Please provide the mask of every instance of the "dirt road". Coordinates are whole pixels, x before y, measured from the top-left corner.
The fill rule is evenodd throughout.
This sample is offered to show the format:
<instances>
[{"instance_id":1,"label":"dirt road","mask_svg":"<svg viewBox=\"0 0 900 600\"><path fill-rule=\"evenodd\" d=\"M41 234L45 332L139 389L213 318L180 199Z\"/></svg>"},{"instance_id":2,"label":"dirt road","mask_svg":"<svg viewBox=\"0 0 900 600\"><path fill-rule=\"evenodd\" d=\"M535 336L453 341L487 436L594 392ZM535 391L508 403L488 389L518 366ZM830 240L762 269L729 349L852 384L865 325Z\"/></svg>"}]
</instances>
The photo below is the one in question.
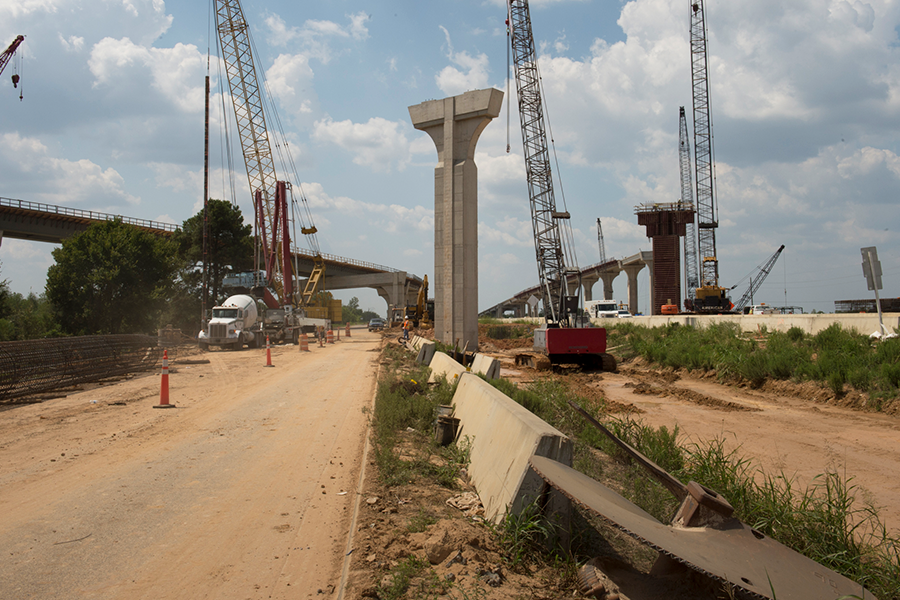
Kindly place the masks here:
<instances>
[{"instance_id":1,"label":"dirt road","mask_svg":"<svg viewBox=\"0 0 900 600\"><path fill-rule=\"evenodd\" d=\"M221 351L204 354L210 364L176 365L169 378L172 409L157 410L160 376L148 375L41 403L0 412L0 546L4 552L0 570L4 598L329 598L339 582L351 516L355 505L368 413L373 398L380 336L354 329L352 337L302 355L294 345L272 348L273 368L265 368L265 350Z\"/></svg>"}]
</instances>

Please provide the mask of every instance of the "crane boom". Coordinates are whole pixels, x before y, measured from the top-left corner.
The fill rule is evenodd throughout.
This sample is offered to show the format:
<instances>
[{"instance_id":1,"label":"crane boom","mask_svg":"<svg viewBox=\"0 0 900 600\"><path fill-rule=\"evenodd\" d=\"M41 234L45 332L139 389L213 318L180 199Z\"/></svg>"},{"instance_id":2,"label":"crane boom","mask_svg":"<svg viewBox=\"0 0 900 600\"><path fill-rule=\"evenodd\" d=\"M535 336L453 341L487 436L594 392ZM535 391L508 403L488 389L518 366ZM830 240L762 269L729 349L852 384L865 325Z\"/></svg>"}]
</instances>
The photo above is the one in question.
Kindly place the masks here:
<instances>
[{"instance_id":1,"label":"crane boom","mask_svg":"<svg viewBox=\"0 0 900 600\"><path fill-rule=\"evenodd\" d=\"M523 144L536 254L541 289L544 296L544 316L548 323L558 324L577 308L577 296L573 304L568 294L566 279L569 272L566 266L566 253L563 246L562 221L569 218L568 212L558 212L556 206L542 100L542 95L533 39L528 1L522 0L510 0L508 6L510 38L517 88L520 123L523 137Z\"/></svg>"},{"instance_id":2,"label":"crane boom","mask_svg":"<svg viewBox=\"0 0 900 600\"><path fill-rule=\"evenodd\" d=\"M731 304L724 289L719 286L718 260L716 250L716 231L718 224L715 182L713 138L708 76L707 33L703 0L691 0L691 52L696 189L700 284L696 294L699 303L695 303L695 308L702 310L729 310Z\"/></svg>"},{"instance_id":3,"label":"crane boom","mask_svg":"<svg viewBox=\"0 0 900 600\"><path fill-rule=\"evenodd\" d=\"M230 90L250 189L254 199L254 210L258 233L262 239L268 284L276 292L277 298L265 297L270 307L296 305L293 287L293 275L291 263L291 239L289 227L292 204L287 198L292 189L289 183L278 180L263 108L263 98L255 68L249 29L239 0L215 0L217 33ZM316 247L315 267L301 296L304 306L311 301L324 272L324 263ZM316 227L302 228L304 234L315 235Z\"/></svg>"},{"instance_id":4,"label":"crane boom","mask_svg":"<svg viewBox=\"0 0 900 600\"><path fill-rule=\"evenodd\" d=\"M762 265L758 267L759 273L754 280L751 276L749 287L740 299L735 306L735 310L740 311L750 303L754 295L759 289L769 274L772 268L786 246L782 244L774 254Z\"/></svg>"},{"instance_id":5,"label":"crane boom","mask_svg":"<svg viewBox=\"0 0 900 600\"><path fill-rule=\"evenodd\" d=\"M0 75L15 53L19 46L24 40L24 35L18 35L4 52L0 56Z\"/></svg>"},{"instance_id":6,"label":"crane boom","mask_svg":"<svg viewBox=\"0 0 900 600\"><path fill-rule=\"evenodd\" d=\"M604 238L602 231L601 221L598 217L597 221L598 237L599 250L600 256L600 264L605 264L607 261Z\"/></svg>"},{"instance_id":7,"label":"crane boom","mask_svg":"<svg viewBox=\"0 0 900 600\"><path fill-rule=\"evenodd\" d=\"M681 192L681 203L692 206L694 202L692 184L689 135L684 107L682 105L679 112L679 157ZM684 250L686 293L686 301L692 303L696 289L699 285L697 258L697 242L695 222L686 223L686 232L684 240Z\"/></svg>"}]
</instances>

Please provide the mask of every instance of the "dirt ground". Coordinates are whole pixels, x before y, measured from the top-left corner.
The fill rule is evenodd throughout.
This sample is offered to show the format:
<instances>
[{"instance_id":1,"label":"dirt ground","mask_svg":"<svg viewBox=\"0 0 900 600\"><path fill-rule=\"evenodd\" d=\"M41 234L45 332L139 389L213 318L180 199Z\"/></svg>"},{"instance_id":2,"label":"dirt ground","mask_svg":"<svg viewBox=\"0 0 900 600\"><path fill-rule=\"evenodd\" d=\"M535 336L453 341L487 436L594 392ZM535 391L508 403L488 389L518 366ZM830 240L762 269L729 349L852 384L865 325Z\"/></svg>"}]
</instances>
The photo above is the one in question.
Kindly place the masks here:
<instances>
[{"instance_id":1,"label":"dirt ground","mask_svg":"<svg viewBox=\"0 0 900 600\"><path fill-rule=\"evenodd\" d=\"M353 330L353 337L302 356L294 345L273 348L273 369L264 368L264 351L216 352L176 359L169 384L175 409L153 410L159 395L159 375L145 375L68 393L66 397L0 411L0 546L6 551L0 569L4 597L29 598L373 598L388 571L413 555L436 563L437 580L426 582L421 598L446 589L454 599L570 598L573 578L560 580L561 569L509 569L486 526L446 501L473 491L463 478L455 492L435 486L381 487L371 455L364 462L367 419L374 393L380 345L395 342L396 335ZM829 467L842 469L859 486L861 496L876 505L895 536L900 528L900 453L895 452L900 420L837 406L814 390L784 388L753 390L671 372L658 372L640 364L624 364L617 373L563 374L587 399L607 401L615 412L656 425L677 426L686 440L699 441L720 436L768 471L779 470L805 481ZM621 534L599 528L612 548L603 567L620 587L622 600L713 598L717 595L689 579L659 580L645 575L655 555ZM523 383L544 375L513 365L514 341L483 349L501 359L503 376ZM410 441L429 432L407 432Z\"/></svg>"},{"instance_id":2,"label":"dirt ground","mask_svg":"<svg viewBox=\"0 0 900 600\"><path fill-rule=\"evenodd\" d=\"M356 507L368 418L374 391L380 336L360 330L330 346L301 354L296 345L272 348L272 368L265 367L265 350L217 351L174 359L168 381L173 409L153 409L159 402L160 374L149 374L69 393L65 397L0 411L0 546L5 551L0 566L2 598L261 598L334 598L339 587L351 521Z\"/></svg>"},{"instance_id":3,"label":"dirt ground","mask_svg":"<svg viewBox=\"0 0 900 600\"><path fill-rule=\"evenodd\" d=\"M836 469L852 478L860 503L872 503L894 535L900 535L900 483L895 476L900 465L896 444L900 421L894 416L863 412L843 406L849 402L815 385L771 384L755 390L669 371L659 371L637 362L620 365L618 373L584 373L574 370L559 374L542 373L514 365L516 349L529 343L518 340L488 340L481 350L502 360L502 376L523 384L547 376L564 378L581 395L594 402L606 402L614 416L640 419L655 426L677 426L684 442L700 442L718 437L768 474L782 473L804 485L828 469ZM432 597L442 582L453 582L448 595L460 599L478 597L499 600L571 597L576 584L572 574L560 568L509 568L484 525L448 503L473 490L461 479L460 490L452 491L435 486L402 486L388 491L378 484L373 467L366 481L362 508L354 542L355 547L346 594L348 598L376 598L376 586L389 587L391 579L387 574L412 555L430 563L437 579L413 581L412 597ZM657 555L625 535L594 520L590 525L583 520L576 525L589 535L600 535L606 548L599 564L612 579L621 600L708 599L729 597L720 587L698 576L678 574L666 579L647 575ZM423 522L430 523L423 532L416 526ZM426 434L408 432L409 439Z\"/></svg>"}]
</instances>

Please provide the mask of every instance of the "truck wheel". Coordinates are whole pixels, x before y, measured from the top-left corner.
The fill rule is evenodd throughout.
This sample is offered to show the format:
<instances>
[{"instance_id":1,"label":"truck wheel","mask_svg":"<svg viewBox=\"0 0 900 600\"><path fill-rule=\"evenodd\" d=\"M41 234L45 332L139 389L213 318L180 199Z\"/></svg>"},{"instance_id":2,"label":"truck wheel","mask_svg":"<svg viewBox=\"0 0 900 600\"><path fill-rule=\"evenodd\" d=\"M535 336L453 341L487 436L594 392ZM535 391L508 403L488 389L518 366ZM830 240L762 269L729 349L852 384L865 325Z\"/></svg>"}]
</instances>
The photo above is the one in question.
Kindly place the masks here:
<instances>
[{"instance_id":1,"label":"truck wheel","mask_svg":"<svg viewBox=\"0 0 900 600\"><path fill-rule=\"evenodd\" d=\"M233 350L238 351L242 350L243 346L243 343L239 340L233 344Z\"/></svg>"},{"instance_id":2,"label":"truck wheel","mask_svg":"<svg viewBox=\"0 0 900 600\"><path fill-rule=\"evenodd\" d=\"M294 328L293 333L293 344L295 345L299 345L300 333L299 329Z\"/></svg>"}]
</instances>

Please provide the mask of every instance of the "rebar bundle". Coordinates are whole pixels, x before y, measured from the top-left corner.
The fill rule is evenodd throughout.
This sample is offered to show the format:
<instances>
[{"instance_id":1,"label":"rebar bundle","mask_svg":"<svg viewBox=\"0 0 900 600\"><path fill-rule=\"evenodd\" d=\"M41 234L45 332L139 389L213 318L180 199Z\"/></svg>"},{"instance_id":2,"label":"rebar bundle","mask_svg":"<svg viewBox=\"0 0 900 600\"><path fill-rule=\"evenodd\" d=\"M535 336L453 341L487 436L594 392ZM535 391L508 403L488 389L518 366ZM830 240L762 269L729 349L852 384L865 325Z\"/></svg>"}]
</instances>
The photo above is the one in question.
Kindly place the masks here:
<instances>
[{"instance_id":1,"label":"rebar bundle","mask_svg":"<svg viewBox=\"0 0 900 600\"><path fill-rule=\"evenodd\" d=\"M6 342L0 342L0 403L26 395L58 390L69 386L154 368L159 364L162 349L157 346L157 337L144 335L99 335L75 337Z\"/></svg>"}]
</instances>

